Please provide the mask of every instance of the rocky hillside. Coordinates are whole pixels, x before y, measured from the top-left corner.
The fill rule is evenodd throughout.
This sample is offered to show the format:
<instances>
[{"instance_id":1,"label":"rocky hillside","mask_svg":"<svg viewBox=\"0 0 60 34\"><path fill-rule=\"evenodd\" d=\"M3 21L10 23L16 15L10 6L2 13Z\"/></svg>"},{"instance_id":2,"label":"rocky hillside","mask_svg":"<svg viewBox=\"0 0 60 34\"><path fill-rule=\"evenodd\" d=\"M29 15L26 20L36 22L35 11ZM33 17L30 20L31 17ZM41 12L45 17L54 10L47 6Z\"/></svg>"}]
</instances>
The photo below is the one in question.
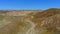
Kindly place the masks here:
<instances>
[{"instance_id":1,"label":"rocky hillside","mask_svg":"<svg viewBox=\"0 0 60 34\"><path fill-rule=\"evenodd\" d=\"M60 9L54 8L49 8L51 9L43 10L44 11L36 10L25 10L23 11L24 10L12 11L0 11L0 34L60 34Z\"/></svg>"}]
</instances>

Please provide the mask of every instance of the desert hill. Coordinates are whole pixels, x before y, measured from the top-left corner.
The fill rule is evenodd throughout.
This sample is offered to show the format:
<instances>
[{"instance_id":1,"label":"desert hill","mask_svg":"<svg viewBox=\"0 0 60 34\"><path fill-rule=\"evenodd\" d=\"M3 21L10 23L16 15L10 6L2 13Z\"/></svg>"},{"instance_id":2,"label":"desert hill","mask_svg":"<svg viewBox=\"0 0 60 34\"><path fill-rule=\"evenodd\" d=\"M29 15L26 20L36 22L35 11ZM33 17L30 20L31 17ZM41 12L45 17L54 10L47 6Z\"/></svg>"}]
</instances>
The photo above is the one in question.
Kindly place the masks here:
<instances>
[{"instance_id":1,"label":"desert hill","mask_svg":"<svg viewBox=\"0 0 60 34\"><path fill-rule=\"evenodd\" d=\"M49 8L51 9L43 10L21 10L7 11L2 11L1 9L0 14L0 25L1 23L0 28L0 34L60 34L60 9L56 8Z\"/></svg>"}]
</instances>

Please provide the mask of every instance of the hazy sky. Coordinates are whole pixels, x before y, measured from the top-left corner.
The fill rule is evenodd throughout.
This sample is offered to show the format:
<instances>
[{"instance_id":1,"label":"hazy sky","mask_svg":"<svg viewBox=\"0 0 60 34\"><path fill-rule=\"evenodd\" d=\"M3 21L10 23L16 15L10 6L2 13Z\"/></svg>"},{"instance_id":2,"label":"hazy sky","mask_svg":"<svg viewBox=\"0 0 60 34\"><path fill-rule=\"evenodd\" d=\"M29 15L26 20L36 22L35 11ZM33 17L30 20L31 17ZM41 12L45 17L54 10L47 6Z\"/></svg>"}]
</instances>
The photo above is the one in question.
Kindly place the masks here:
<instances>
[{"instance_id":1,"label":"hazy sky","mask_svg":"<svg viewBox=\"0 0 60 34\"><path fill-rule=\"evenodd\" d=\"M60 0L0 0L0 10L33 10L42 9L55 8L60 8Z\"/></svg>"}]
</instances>

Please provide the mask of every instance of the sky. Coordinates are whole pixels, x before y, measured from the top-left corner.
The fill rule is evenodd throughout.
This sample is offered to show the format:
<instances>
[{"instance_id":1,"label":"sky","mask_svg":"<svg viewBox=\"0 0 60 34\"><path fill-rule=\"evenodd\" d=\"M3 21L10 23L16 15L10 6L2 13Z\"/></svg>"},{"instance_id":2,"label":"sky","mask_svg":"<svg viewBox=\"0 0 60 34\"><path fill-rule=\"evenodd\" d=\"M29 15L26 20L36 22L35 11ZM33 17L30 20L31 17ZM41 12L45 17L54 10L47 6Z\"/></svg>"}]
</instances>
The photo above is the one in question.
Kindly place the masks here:
<instances>
[{"instance_id":1,"label":"sky","mask_svg":"<svg viewBox=\"0 0 60 34\"><path fill-rule=\"evenodd\" d=\"M44 10L50 8L60 8L60 0L0 0L0 10Z\"/></svg>"}]
</instances>

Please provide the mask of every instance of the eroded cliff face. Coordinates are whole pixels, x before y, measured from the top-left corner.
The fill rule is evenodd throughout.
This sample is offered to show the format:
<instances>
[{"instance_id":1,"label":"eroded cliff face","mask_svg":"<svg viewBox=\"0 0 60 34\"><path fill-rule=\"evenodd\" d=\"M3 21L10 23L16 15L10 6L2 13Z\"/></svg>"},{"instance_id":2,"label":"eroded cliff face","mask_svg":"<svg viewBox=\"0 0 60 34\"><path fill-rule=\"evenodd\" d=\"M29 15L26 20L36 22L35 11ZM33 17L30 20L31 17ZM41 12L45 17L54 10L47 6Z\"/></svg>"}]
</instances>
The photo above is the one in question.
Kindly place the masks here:
<instances>
[{"instance_id":1,"label":"eroded cliff face","mask_svg":"<svg viewBox=\"0 0 60 34\"><path fill-rule=\"evenodd\" d=\"M22 12L17 11L13 12L15 11L11 12L2 12L0 15L0 34L60 34L60 9L53 8L51 9L45 10L41 12L39 11L34 11L36 12L32 11L27 12L29 11L22 11L24 12L20 11ZM3 16L3 14L4 14L4 15ZM23 14L25 15L22 15Z\"/></svg>"}]
</instances>

